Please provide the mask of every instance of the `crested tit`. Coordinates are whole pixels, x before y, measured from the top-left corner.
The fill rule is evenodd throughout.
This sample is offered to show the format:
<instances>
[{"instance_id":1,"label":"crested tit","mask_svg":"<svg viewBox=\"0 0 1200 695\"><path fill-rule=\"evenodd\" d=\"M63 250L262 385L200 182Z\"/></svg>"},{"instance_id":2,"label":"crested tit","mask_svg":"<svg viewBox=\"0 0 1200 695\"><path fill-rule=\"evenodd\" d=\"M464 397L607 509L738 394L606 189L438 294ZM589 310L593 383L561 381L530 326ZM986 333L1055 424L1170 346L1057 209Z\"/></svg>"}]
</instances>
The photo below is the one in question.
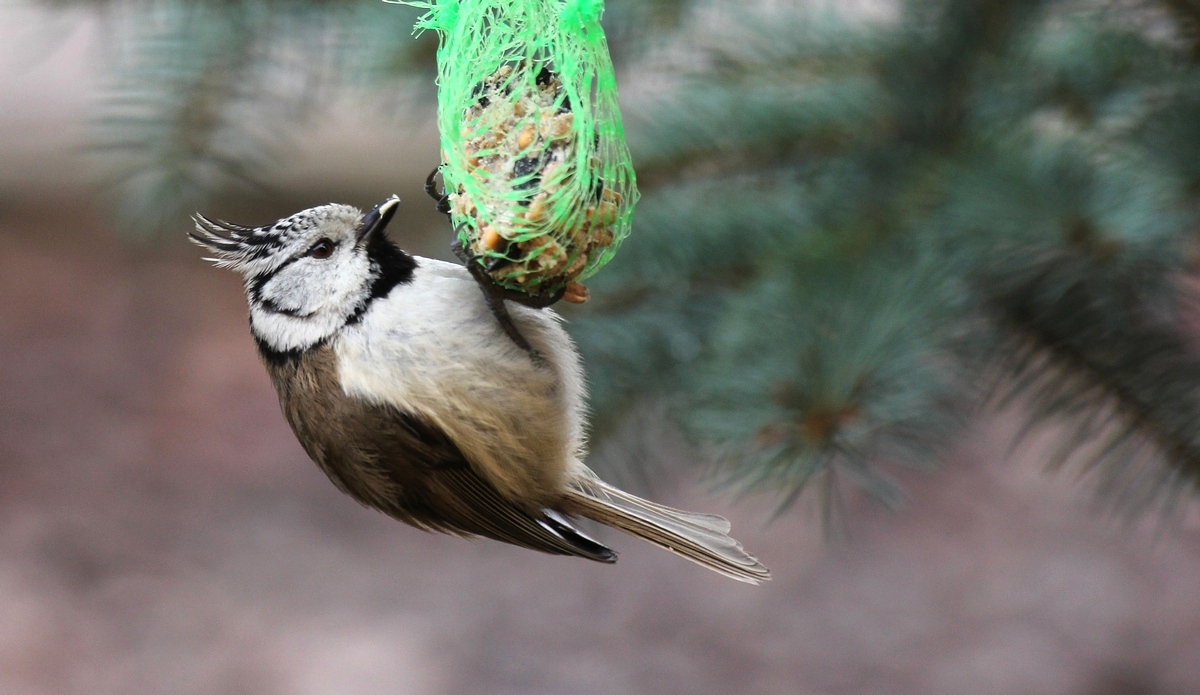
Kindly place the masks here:
<instances>
[{"instance_id":1,"label":"crested tit","mask_svg":"<svg viewBox=\"0 0 1200 695\"><path fill-rule=\"evenodd\" d=\"M362 503L418 528L464 536L482 536L544 552L614 563L615 552L577 529L572 520L582 516L632 534L731 578L755 584L769 579L769 571L728 535L729 523L719 516L680 511L644 500L604 483L584 465L585 391L580 359L555 312L508 302L507 312L532 351L509 339L468 270L459 265L408 255L383 234L400 201L393 196L365 215L350 206L331 204L313 208L261 227L243 227L198 216L191 238L214 255L209 260L242 274L249 304L251 333L277 391L284 415L304 449L338 488Z\"/></svg>"}]
</instances>

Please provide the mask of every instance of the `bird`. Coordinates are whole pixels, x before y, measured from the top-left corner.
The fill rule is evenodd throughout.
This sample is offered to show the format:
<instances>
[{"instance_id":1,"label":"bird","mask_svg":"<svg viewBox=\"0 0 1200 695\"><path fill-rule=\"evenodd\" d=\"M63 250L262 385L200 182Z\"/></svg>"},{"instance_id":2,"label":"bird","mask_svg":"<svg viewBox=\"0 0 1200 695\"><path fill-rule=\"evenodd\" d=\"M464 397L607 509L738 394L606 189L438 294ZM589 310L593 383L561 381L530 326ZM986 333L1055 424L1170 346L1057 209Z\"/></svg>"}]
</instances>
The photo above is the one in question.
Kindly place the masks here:
<instances>
[{"instance_id":1,"label":"bird","mask_svg":"<svg viewBox=\"0 0 1200 695\"><path fill-rule=\"evenodd\" d=\"M239 273L244 281L253 341L278 395L282 412L303 449L338 489L364 505L419 529L466 537L483 537L546 553L613 563L617 553L578 527L582 517L645 540L732 579L756 585L770 578L770 571L729 535L730 523L718 515L682 511L645 500L604 482L585 465L586 390L580 357L557 312L506 301L506 310L528 346L518 345L500 325L473 276L461 265L406 253L384 234L401 201L393 195L365 214L354 206L332 203L307 209L267 225L252 227L214 220L197 213L189 237L212 255L204 259Z\"/></svg>"}]
</instances>

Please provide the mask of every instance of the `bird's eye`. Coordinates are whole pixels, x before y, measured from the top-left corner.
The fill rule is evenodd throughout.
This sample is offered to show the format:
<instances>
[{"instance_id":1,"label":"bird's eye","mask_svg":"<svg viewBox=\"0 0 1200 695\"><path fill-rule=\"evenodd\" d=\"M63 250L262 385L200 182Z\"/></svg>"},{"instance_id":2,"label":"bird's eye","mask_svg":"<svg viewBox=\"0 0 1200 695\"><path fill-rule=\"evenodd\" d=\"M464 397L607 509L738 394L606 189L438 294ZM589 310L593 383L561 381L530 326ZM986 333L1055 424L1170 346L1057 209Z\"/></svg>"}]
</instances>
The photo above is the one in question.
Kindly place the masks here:
<instances>
[{"instance_id":1,"label":"bird's eye","mask_svg":"<svg viewBox=\"0 0 1200 695\"><path fill-rule=\"evenodd\" d=\"M332 254L335 247L334 243L329 238L321 238L308 250L307 255L317 259L328 259Z\"/></svg>"}]
</instances>

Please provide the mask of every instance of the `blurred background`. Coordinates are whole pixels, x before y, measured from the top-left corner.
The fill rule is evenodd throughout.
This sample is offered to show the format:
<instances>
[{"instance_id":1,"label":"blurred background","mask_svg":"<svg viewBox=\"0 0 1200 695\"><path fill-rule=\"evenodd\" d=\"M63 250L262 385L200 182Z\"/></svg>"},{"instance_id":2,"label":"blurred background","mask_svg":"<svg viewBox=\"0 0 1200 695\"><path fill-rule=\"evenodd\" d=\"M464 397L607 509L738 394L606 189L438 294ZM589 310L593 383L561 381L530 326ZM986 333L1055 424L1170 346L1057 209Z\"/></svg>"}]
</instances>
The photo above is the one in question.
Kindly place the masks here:
<instances>
[{"instance_id":1,"label":"blurred background","mask_svg":"<svg viewBox=\"0 0 1200 695\"><path fill-rule=\"evenodd\" d=\"M632 539L603 535L622 555L615 567L421 533L361 508L332 488L290 435L248 334L241 284L184 242L191 212L257 225L330 200L369 207L395 192L406 201L389 234L409 251L446 258L450 231L420 187L437 160L434 36L411 37L418 10L366 0L8 0L0 8L0 686L3 694L411 694L710 693L1151 695L1200 692L1200 523L1194 500L1200 472L1200 368L1194 274L1200 167L1200 5L1191 0L1044 1L946 0L721 3L698 0L609 0L605 20L642 197L631 239L593 280L588 304L563 310L586 359L595 413L592 463L606 478L671 505L728 515L738 538L775 572L765 587L740 586Z\"/></svg>"}]
</instances>

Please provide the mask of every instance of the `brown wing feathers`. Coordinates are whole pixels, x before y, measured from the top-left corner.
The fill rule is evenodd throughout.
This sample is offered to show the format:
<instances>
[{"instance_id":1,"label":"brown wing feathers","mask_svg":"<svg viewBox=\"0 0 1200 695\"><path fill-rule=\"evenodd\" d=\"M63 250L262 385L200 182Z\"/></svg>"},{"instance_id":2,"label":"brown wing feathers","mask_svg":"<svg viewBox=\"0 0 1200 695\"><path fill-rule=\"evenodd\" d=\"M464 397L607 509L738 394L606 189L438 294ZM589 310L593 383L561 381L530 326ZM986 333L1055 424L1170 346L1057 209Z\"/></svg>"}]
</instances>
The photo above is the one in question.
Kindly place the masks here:
<instances>
[{"instance_id":1,"label":"brown wing feathers","mask_svg":"<svg viewBox=\"0 0 1200 695\"><path fill-rule=\"evenodd\" d=\"M476 472L454 444L438 429L410 415L377 406L365 406L360 421L375 435L360 454L370 459L370 466L388 476L395 490L389 500L371 505L401 520L425 529L467 536L482 536L547 553L577 556L603 562L615 562L615 552L583 535L562 521L547 516L545 510L526 510L501 495L496 488ZM343 468L331 460L329 468Z\"/></svg>"},{"instance_id":2,"label":"brown wing feathers","mask_svg":"<svg viewBox=\"0 0 1200 695\"><path fill-rule=\"evenodd\" d=\"M281 362L265 361L274 378L285 416L310 455L338 487L362 503L420 528L464 536L482 536L547 553L578 556L602 562L614 562L616 553L573 528L565 517L544 510L523 508L501 495L496 488L474 470L457 447L439 428L396 409L346 397L337 384L334 358L328 347L321 347Z\"/></svg>"},{"instance_id":3,"label":"brown wing feathers","mask_svg":"<svg viewBox=\"0 0 1200 695\"><path fill-rule=\"evenodd\" d=\"M329 347L323 347L275 360L264 354L287 418L307 451L338 487L363 503L417 527L464 536L481 536L552 554L578 556L602 562L615 562L616 553L577 530L569 519L574 516L586 517L641 538L727 576L752 584L769 579L769 572L728 535L729 525L722 517L680 511L640 499L588 475L572 482L554 509L525 508L504 496L471 466L457 446L439 428L412 415L387 406L373 404L345 396L336 380L336 364Z\"/></svg>"},{"instance_id":4,"label":"brown wing feathers","mask_svg":"<svg viewBox=\"0 0 1200 695\"><path fill-rule=\"evenodd\" d=\"M429 492L421 497L425 500L435 500L439 505L435 508L425 507L432 514L425 519L437 519L428 525L439 530L483 536L520 546L553 554L578 556L602 562L614 562L617 558L613 551L580 533L561 517L556 518L545 510L534 516L507 500L466 464L460 467L446 468L431 473L425 478Z\"/></svg>"}]
</instances>

